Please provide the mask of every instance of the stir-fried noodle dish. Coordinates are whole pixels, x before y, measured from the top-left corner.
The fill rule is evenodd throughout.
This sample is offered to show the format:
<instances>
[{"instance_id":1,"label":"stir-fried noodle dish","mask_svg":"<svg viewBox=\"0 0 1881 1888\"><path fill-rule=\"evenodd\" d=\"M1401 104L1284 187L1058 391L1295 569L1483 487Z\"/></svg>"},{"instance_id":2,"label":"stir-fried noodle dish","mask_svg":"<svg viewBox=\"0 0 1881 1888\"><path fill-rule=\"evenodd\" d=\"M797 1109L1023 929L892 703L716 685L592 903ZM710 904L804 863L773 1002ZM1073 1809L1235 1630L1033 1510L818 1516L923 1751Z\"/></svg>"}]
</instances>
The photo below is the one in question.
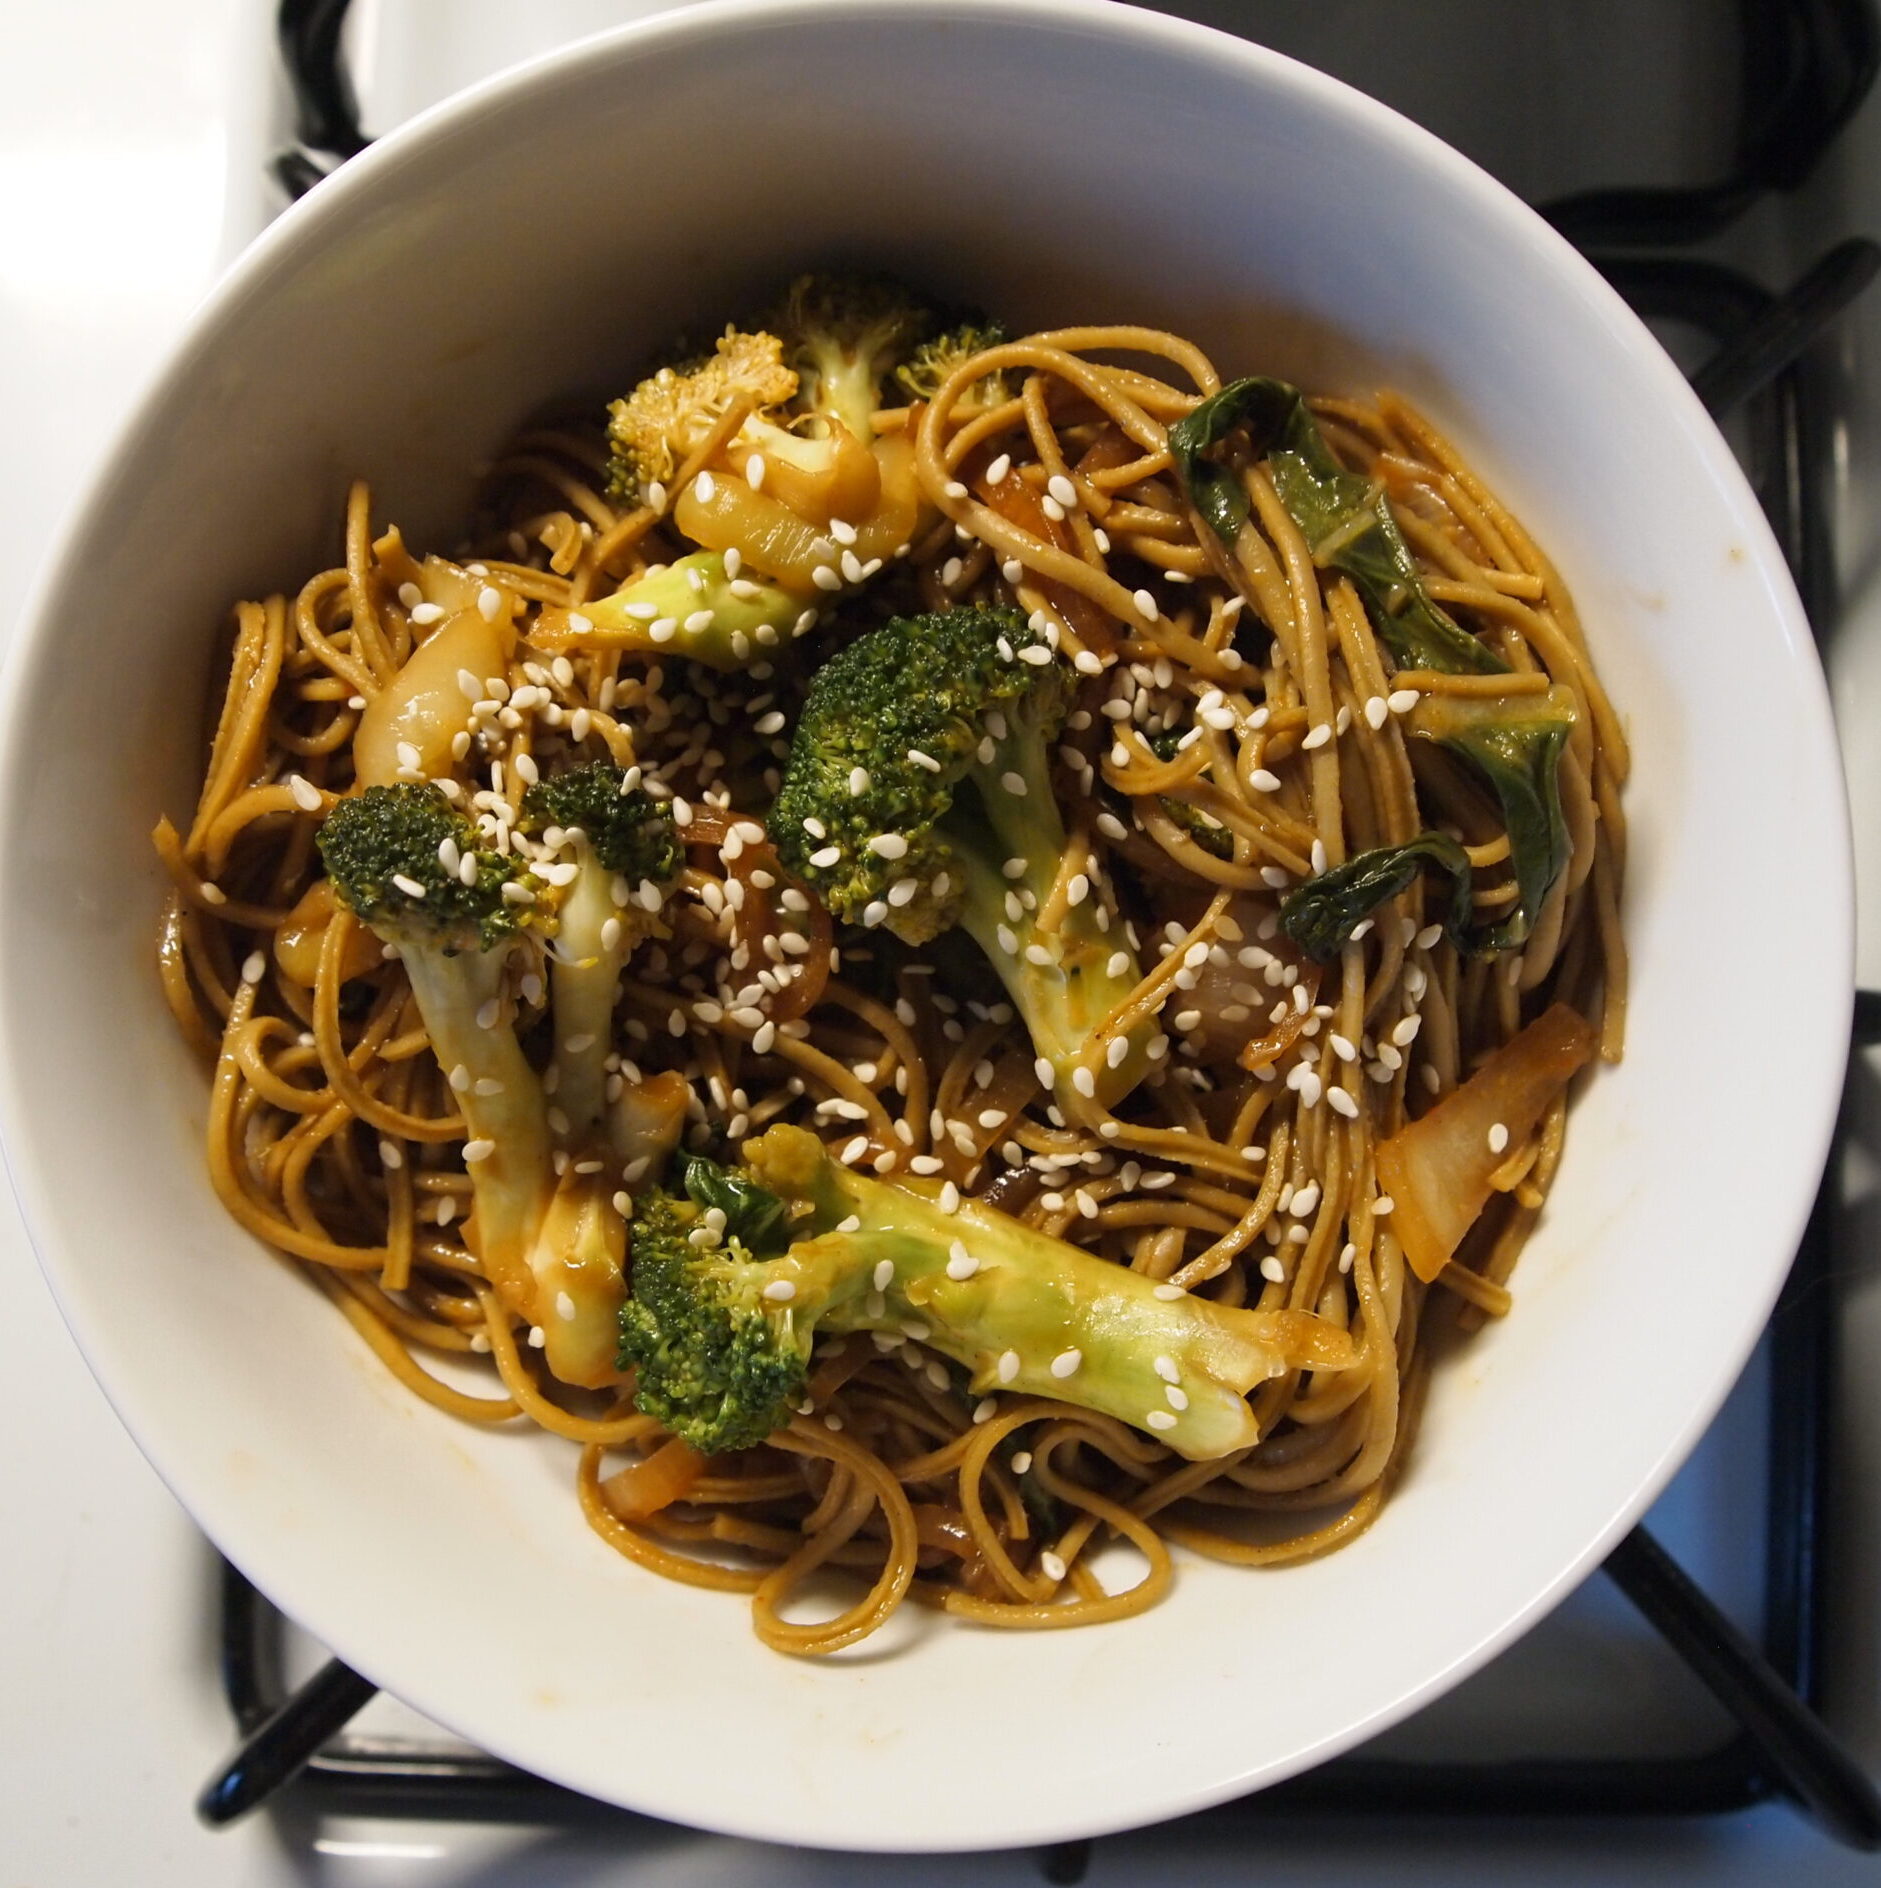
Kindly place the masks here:
<instances>
[{"instance_id":1,"label":"stir-fried noodle dish","mask_svg":"<svg viewBox=\"0 0 1881 1888\"><path fill-rule=\"evenodd\" d=\"M170 879L159 965L176 1023L213 1070L208 1171L233 1218L303 1269L397 1378L451 1416L561 1436L586 1521L626 1558L670 1578L749 1595L759 1637L797 1654L852 1645L908 1599L994 1627L1079 1626L1151 1607L1177 1577L1171 1547L1254 1566L1319 1555L1366 1528L1407 1463L1436 1340L1509 1311L1508 1278L1558 1170L1572 1077L1621 1048L1624 738L1549 560L1445 437L1400 397L1320 398L1268 377L1233 378L1175 333L1099 325L1015 337L879 278L806 277L700 346L680 345L619 400L542 417L491 465L462 543L413 546L353 487L341 561L289 594L237 606L194 817L155 834Z\"/></svg>"}]
</instances>

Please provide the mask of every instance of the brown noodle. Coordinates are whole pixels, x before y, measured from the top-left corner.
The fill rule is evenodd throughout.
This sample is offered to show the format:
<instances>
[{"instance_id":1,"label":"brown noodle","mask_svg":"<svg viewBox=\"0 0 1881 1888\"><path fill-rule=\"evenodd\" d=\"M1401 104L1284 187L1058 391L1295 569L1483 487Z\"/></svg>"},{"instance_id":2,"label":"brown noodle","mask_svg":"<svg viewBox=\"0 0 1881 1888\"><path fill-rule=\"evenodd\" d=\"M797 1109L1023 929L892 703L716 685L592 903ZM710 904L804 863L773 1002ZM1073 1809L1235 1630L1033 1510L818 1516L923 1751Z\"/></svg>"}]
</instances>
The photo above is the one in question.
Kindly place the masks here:
<instances>
[{"instance_id":1,"label":"brown noodle","mask_svg":"<svg viewBox=\"0 0 1881 1888\"><path fill-rule=\"evenodd\" d=\"M1366 1527L1406 1462L1441 1312L1466 1329L1509 1308L1508 1278L1556 1174L1567 1107L1559 1100L1496 1172L1493 1199L1432 1291L1410 1273L1373 1173L1372 1148L1428 1095L1443 1095L1552 999L1578 1008L1618 1057L1627 988L1618 921L1627 747L1555 570L1452 445L1399 397L1315 403L1335 450L1387 491L1436 599L1493 646L1511 677L1395 672L1348 580L1319 565L1258 464L1243 473L1254 522L1231 552L1195 521L1172 481L1163 428L1221 383L1198 348L1153 330L1091 327L1034 336L981 354L905 415L933 524L833 632L899 608L995 598L1044 613L1085 679L1057 758L1070 850L1041 922L1050 929L1078 871L1120 887L1147 971L1106 1032L1161 1018L1176 1040L1162 1072L1110 1115L1054 1121L1009 1006L874 934L835 933L814 903L767 1054L712 992L780 956L769 844L726 858L731 821L775 789L780 748L748 732L758 706L798 699L809 663L784 656L735 677L617 650L552 661L525 640L540 607L572 608L688 548L648 507L621 514L603 493L604 451L592 426L537 427L492 469L470 568L514 602L523 638L505 681L550 700L509 746L640 765L693 809L673 935L636 956L617 1013L618 1083L677 1069L693 1090L695 1133L739 1138L781 1118L823 1129L863 1169L935 1171L1033 1225L1227 1303L1315 1312L1351 1330L1358 1367L1270 1380L1251 1395L1262 1440L1228 1459L1192 1463L1109 1417L1009 1394L976 1406L931 1352L851 1335L818 1347L810 1407L762 1448L715 1461L675 1502L623 1519L621 1489L668 1441L625 1392L576 1392L553 1380L461 1236L469 1200L460 1122L400 970L343 911L305 918L319 818L349 786L359 715L426 638L399 589L412 564L395 531L374 539L363 485L348 500L344 560L289 597L239 605L202 788L187 834L161 824L156 843L173 882L160 926L161 985L186 1039L215 1065L206 1143L213 1187L240 1224L304 1265L387 1367L418 1396L467 1422L534 1424L578 1445L581 1510L610 1546L665 1577L750 1594L757 1634L781 1651L829 1653L874 1631L906 1597L993 1626L1062 1628L1151 1606L1174 1579L1170 1543L1231 1562L1273 1564L1328 1551ZM1521 956L1482 963L1431 940L1420 888L1382 909L1371 936L1319 971L1272 950L1275 888L1358 850L1449 825L1470 845L1480 911L1508 905L1507 836L1458 770L1432 764L1375 705L1394 691L1513 692L1567 688L1579 713L1562 775L1574 853ZM1351 1119L1274 1079L1279 1056L1304 1050L1361 1104ZM1150 747L1145 723L1212 703L1233 712L1169 759ZM800 1618L826 1569L866 1589ZM968 396L996 368L1022 393L985 411ZM733 412L681 472L690 478L737 430ZM523 979L518 1032L542 1021L543 992ZM1041 499L1054 474L1078 488L1069 515ZM420 1359L458 1376L475 1355L486 1385L468 1392ZM1161 586L1153 621L1137 603L1146 574ZM1416 1014L1422 1029L1400 1050L1392 1025ZM1200 844L1184 807L1226 836ZM1003 453L1015 469L994 489L985 471Z\"/></svg>"}]
</instances>

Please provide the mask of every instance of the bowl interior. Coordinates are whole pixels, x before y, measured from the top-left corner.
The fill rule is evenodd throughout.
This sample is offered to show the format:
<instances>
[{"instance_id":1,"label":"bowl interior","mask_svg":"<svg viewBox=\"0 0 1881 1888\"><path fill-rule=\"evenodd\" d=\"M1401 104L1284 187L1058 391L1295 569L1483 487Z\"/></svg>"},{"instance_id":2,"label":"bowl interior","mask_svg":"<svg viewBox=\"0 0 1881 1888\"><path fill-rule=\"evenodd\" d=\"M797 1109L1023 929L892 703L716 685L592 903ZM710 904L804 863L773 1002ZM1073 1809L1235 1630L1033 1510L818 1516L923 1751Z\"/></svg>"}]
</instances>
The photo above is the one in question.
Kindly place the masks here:
<instances>
[{"instance_id":1,"label":"bowl interior","mask_svg":"<svg viewBox=\"0 0 1881 1888\"><path fill-rule=\"evenodd\" d=\"M665 1817L744 1834L863 1848L999 1847L1136 1824L1274 1780L1381 1727L1489 1655L1565 1590L1667 1477L1734 1378L1778 1284L1822 1154L1840 1061L1849 938L1842 804L1818 671L1776 551L1736 469L1669 363L1591 272L1491 182L1399 119L1285 60L1148 15L1070 3L902 5L727 6L655 20L480 89L385 141L278 223L238 267L121 443L68 544L13 668L4 764L9 882L42 888L0 927L7 1154L50 1276L97 1372L152 1459L226 1552L340 1654L456 1729L545 1774ZM1518 1271L1516 1314L1445 1365L1410 1472L1370 1533L1326 1561L1270 1573L1185 1563L1175 1597L1144 1618L1093 1631L1009 1637L909 1613L859 1653L809 1666L761 1650L737 1600L664 1583L619 1561L580 1521L566 1445L463 1428L406 1397L302 1280L231 1226L210 1194L200 1153L205 1077L174 1038L152 974L153 819L190 807L210 651L232 598L287 588L333 558L346 481L362 476L414 544L451 546L477 461L553 394L614 390L648 347L812 262L861 257L1032 326L1088 319L1166 322L1207 345L1225 372L1276 372L1322 388L1396 384L1446 422L1562 567L1637 746L1627 906L1635 985L1626 1063L1591 1084L1545 1224ZM1771 962L1786 965L1785 1019L1748 1082L1730 1018L1769 1013Z\"/></svg>"}]
</instances>

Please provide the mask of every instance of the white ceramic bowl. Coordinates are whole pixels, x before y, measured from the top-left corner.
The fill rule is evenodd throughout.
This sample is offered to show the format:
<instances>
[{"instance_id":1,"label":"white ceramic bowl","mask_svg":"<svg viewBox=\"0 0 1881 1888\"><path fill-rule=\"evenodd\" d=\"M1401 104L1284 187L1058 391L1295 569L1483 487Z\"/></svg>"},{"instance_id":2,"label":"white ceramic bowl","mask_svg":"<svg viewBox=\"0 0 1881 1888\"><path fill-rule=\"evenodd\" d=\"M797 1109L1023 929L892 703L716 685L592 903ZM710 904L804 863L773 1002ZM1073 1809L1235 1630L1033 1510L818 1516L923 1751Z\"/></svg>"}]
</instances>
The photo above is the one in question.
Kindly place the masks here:
<instances>
[{"instance_id":1,"label":"white ceramic bowl","mask_svg":"<svg viewBox=\"0 0 1881 1888\"><path fill-rule=\"evenodd\" d=\"M836 1L688 10L583 45L473 90L384 140L277 222L232 271L107 462L14 656L5 718L0 1011L7 1155L50 1279L99 1378L154 1463L218 1544L283 1606L365 1673L496 1752L583 1790L683 1822L789 1841L878 1849L998 1847L1139 1824L1276 1781L1384 1727L1482 1663L1573 1586L1668 1478L1739 1371L1781 1280L1823 1153L1842 1062L1851 946L1843 807L1821 677L1786 574L1740 472L1670 362L1585 263L1467 161L1368 100L1276 56L1150 14L1060 0ZM1455 429L1563 567L1637 747L1627 919L1636 975L1627 1060L1586 1095L1545 1225L1518 1271L1516 1312L1442 1370L1410 1473L1369 1534L1324 1562L1266 1574L1185 1563L1174 1598L1145 1617L1101 1629L1013 1637L907 1613L856 1656L802 1664L759 1648L741 1602L643 1577L582 1525L565 1445L462 1428L407 1397L305 1284L233 1228L210 1195L200 1151L205 1081L168 1026L150 957L160 878L145 837L157 812L190 804L204 669L227 606L332 561L345 480L362 474L414 542L450 541L479 459L549 393L612 384L670 331L832 254L864 257L1032 324L1080 318L1165 320L1209 344L1225 372L1277 372L1319 387L1388 379Z\"/></svg>"}]
</instances>

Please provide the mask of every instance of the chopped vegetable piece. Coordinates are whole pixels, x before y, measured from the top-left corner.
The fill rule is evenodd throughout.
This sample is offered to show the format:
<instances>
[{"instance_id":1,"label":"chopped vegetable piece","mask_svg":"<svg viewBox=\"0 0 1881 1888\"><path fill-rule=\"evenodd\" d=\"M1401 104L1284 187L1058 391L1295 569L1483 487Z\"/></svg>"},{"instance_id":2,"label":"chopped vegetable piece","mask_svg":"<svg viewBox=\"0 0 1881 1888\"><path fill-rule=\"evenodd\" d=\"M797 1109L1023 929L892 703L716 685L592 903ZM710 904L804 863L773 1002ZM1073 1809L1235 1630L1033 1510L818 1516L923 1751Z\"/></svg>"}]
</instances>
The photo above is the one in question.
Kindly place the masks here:
<instances>
[{"instance_id":1,"label":"chopped vegetable piece","mask_svg":"<svg viewBox=\"0 0 1881 1888\"><path fill-rule=\"evenodd\" d=\"M1595 1051L1594 1029L1572 1008L1558 1002L1498 1050L1464 1083L1423 1116L1377 1147L1375 1159L1379 1184L1396 1202L1391 1223L1417 1276L1427 1283L1436 1279L1488 1201L1492 1177L1507 1157L1507 1147L1518 1147L1534 1130L1548 1106ZM1506 1141L1491 1132L1499 1126L1506 1130Z\"/></svg>"}]
</instances>

